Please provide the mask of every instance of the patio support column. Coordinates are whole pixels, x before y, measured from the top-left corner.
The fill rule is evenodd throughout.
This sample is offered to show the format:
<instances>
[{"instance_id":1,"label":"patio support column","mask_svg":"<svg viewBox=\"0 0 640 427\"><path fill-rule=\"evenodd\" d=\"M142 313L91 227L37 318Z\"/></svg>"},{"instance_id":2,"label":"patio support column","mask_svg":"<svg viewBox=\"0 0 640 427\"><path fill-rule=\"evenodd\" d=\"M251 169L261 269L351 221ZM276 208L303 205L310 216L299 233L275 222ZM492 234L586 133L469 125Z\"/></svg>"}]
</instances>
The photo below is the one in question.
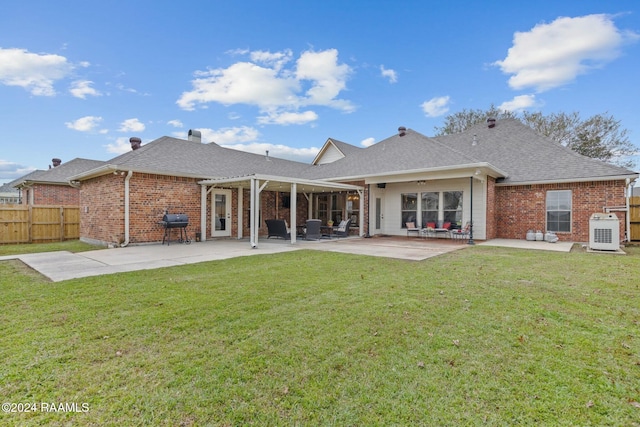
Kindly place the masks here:
<instances>
[{"instance_id":1,"label":"patio support column","mask_svg":"<svg viewBox=\"0 0 640 427\"><path fill-rule=\"evenodd\" d=\"M296 241L297 233L297 184L294 182L291 183L290 200L290 234L291 242L293 245Z\"/></svg>"},{"instance_id":2,"label":"patio support column","mask_svg":"<svg viewBox=\"0 0 640 427\"><path fill-rule=\"evenodd\" d=\"M257 240L258 236L257 223L256 217L258 216L257 212L257 207L258 205L256 201L257 193L257 184L255 178L251 178L250 184L250 243L252 248L257 248Z\"/></svg>"},{"instance_id":3,"label":"patio support column","mask_svg":"<svg viewBox=\"0 0 640 427\"><path fill-rule=\"evenodd\" d=\"M308 206L307 219L309 219L313 218L313 193L304 193L306 198L308 202Z\"/></svg>"},{"instance_id":4,"label":"patio support column","mask_svg":"<svg viewBox=\"0 0 640 427\"><path fill-rule=\"evenodd\" d=\"M473 240L473 187L473 176L471 176L470 179L470 227L469 232L470 230L468 244L471 245L475 245L475 243Z\"/></svg>"},{"instance_id":5,"label":"patio support column","mask_svg":"<svg viewBox=\"0 0 640 427\"><path fill-rule=\"evenodd\" d=\"M201 185L201 213L200 211L201 220L200 218L201 224L200 228L201 230L201 240L202 242L206 241L207 229L206 219L207 205L207 185Z\"/></svg>"},{"instance_id":6,"label":"patio support column","mask_svg":"<svg viewBox=\"0 0 640 427\"><path fill-rule=\"evenodd\" d=\"M364 212L365 214L364 208L365 210L364 191L362 190L357 190L357 191L359 195L359 237L362 237L364 234Z\"/></svg>"},{"instance_id":7,"label":"patio support column","mask_svg":"<svg viewBox=\"0 0 640 427\"><path fill-rule=\"evenodd\" d=\"M237 238L242 240L243 234L243 214L242 216L243 208L243 187L239 186L237 190L238 191L237 200L237 225L238 223Z\"/></svg>"}]
</instances>

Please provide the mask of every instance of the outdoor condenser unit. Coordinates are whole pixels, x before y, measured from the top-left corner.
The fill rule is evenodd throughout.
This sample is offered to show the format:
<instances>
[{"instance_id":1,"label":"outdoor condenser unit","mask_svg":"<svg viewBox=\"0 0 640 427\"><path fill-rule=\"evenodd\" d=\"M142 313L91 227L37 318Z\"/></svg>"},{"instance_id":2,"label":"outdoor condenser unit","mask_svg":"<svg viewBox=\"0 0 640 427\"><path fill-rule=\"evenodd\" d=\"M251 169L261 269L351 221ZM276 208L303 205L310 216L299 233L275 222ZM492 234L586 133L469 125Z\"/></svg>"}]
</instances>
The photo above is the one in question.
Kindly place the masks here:
<instances>
[{"instance_id":1,"label":"outdoor condenser unit","mask_svg":"<svg viewBox=\"0 0 640 427\"><path fill-rule=\"evenodd\" d=\"M589 248L596 250L610 250L615 251L620 248L620 242L619 221L616 215L612 213L595 213L591 215L589 225Z\"/></svg>"}]
</instances>

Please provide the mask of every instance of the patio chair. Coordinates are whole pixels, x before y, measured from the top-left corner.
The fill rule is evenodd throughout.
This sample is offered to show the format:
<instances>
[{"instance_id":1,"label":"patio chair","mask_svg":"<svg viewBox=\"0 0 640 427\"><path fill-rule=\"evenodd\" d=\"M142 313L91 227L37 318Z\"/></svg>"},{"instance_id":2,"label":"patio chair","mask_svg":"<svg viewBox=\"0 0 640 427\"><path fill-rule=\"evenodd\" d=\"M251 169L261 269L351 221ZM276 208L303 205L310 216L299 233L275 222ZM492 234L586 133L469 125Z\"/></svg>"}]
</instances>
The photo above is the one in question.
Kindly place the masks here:
<instances>
[{"instance_id":1,"label":"patio chair","mask_svg":"<svg viewBox=\"0 0 640 427\"><path fill-rule=\"evenodd\" d=\"M290 233L288 232L286 224L284 220L274 219L265 220L268 230L268 238L275 237L286 239L290 239Z\"/></svg>"},{"instance_id":2,"label":"patio chair","mask_svg":"<svg viewBox=\"0 0 640 427\"><path fill-rule=\"evenodd\" d=\"M420 234L421 229L416 227L415 222L406 222L405 224L407 232L407 237L408 237L413 233L417 236L421 235Z\"/></svg>"},{"instance_id":3,"label":"patio chair","mask_svg":"<svg viewBox=\"0 0 640 427\"><path fill-rule=\"evenodd\" d=\"M461 229L455 230L450 231L450 235L452 239L464 241L469 239L470 235L471 222L467 222L465 226Z\"/></svg>"},{"instance_id":4,"label":"patio chair","mask_svg":"<svg viewBox=\"0 0 640 427\"><path fill-rule=\"evenodd\" d=\"M345 220L341 221L338 227L334 227L334 236L339 237L348 237L349 235L349 230L351 223L351 219L347 219L349 220Z\"/></svg>"},{"instance_id":5,"label":"patio chair","mask_svg":"<svg viewBox=\"0 0 640 427\"><path fill-rule=\"evenodd\" d=\"M320 229L322 221L318 219L310 219L306 221L306 230L303 237L307 240L317 240L321 238L321 233Z\"/></svg>"}]
</instances>

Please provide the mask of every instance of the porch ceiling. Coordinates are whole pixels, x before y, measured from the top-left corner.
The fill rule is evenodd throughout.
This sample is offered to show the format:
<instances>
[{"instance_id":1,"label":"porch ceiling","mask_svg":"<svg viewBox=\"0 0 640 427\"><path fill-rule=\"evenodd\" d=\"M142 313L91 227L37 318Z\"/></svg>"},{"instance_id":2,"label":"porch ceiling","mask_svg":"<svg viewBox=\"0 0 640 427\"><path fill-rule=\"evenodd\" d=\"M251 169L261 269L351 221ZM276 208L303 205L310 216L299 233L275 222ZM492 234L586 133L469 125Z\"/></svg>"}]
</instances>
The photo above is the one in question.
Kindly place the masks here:
<instances>
[{"instance_id":1,"label":"porch ceiling","mask_svg":"<svg viewBox=\"0 0 640 427\"><path fill-rule=\"evenodd\" d=\"M299 193L316 193L363 190L362 186L338 183L320 180L310 180L294 178L264 175L251 175L249 176L203 180L198 184L209 186L231 188L251 188L251 180L255 179L259 181L261 185L265 185L264 190L269 191L290 191L291 184L295 183Z\"/></svg>"}]
</instances>

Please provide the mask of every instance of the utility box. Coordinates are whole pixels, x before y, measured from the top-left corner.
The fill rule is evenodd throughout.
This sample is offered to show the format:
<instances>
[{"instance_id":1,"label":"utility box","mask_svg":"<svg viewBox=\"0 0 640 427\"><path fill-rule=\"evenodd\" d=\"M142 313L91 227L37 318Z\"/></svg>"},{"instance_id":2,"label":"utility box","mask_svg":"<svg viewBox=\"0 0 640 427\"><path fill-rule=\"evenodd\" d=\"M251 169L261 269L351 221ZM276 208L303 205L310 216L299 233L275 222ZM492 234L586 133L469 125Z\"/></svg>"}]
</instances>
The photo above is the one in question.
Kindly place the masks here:
<instances>
[{"instance_id":1,"label":"utility box","mask_svg":"<svg viewBox=\"0 0 640 427\"><path fill-rule=\"evenodd\" d=\"M614 213L595 213L591 215L589 225L589 248L593 250L606 250L617 251L620 247L620 242L619 219Z\"/></svg>"}]
</instances>

